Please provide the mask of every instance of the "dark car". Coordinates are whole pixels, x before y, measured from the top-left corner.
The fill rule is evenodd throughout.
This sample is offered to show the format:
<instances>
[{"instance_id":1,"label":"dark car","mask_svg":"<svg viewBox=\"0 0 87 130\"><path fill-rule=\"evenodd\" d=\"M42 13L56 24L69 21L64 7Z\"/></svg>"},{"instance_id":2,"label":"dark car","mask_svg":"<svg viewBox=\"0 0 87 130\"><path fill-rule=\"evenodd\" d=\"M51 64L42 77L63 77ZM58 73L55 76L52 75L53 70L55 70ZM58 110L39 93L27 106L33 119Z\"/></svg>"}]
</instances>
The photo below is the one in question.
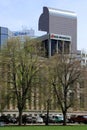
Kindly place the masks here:
<instances>
[{"instance_id":1,"label":"dark car","mask_svg":"<svg viewBox=\"0 0 87 130\"><path fill-rule=\"evenodd\" d=\"M79 115L75 116L76 115L72 116L71 116L69 120L69 122L74 123L83 123L87 124L87 115Z\"/></svg>"},{"instance_id":2,"label":"dark car","mask_svg":"<svg viewBox=\"0 0 87 130\"><path fill-rule=\"evenodd\" d=\"M47 117L48 116L44 116L43 118L43 122L46 123L48 121L48 123L55 123L55 118L51 116L50 115L47 120Z\"/></svg>"},{"instance_id":3,"label":"dark car","mask_svg":"<svg viewBox=\"0 0 87 130\"><path fill-rule=\"evenodd\" d=\"M17 118L15 117L9 117L9 123L13 123L13 124L17 123Z\"/></svg>"},{"instance_id":4,"label":"dark car","mask_svg":"<svg viewBox=\"0 0 87 130\"><path fill-rule=\"evenodd\" d=\"M26 123L32 123L32 117L31 116L27 116L26 119Z\"/></svg>"},{"instance_id":5,"label":"dark car","mask_svg":"<svg viewBox=\"0 0 87 130\"><path fill-rule=\"evenodd\" d=\"M36 123L36 117L32 116L27 116L26 119L26 123Z\"/></svg>"},{"instance_id":6,"label":"dark car","mask_svg":"<svg viewBox=\"0 0 87 130\"><path fill-rule=\"evenodd\" d=\"M2 122L8 124L9 122L9 117L5 115L1 115L0 118L0 122Z\"/></svg>"}]
</instances>

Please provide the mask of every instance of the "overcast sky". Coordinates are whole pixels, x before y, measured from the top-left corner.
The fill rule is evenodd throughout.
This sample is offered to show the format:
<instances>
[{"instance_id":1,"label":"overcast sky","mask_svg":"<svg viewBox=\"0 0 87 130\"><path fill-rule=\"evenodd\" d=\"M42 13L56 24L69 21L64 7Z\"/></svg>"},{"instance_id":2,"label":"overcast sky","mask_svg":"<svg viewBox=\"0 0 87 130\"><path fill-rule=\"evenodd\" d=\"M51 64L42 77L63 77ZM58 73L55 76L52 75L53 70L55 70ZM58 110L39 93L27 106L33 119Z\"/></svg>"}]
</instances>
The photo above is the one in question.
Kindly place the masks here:
<instances>
[{"instance_id":1,"label":"overcast sky","mask_svg":"<svg viewBox=\"0 0 87 130\"><path fill-rule=\"evenodd\" d=\"M0 26L8 27L11 31L21 30L22 28L23 27L30 28L28 29L33 28L35 30L35 34L37 35L41 34L38 31L38 21L39 17L41 14L43 10L43 6L46 6L59 9L71 11L75 12L77 15L78 23L77 34L78 38L77 36L78 43L77 44L78 49L87 49L87 16L87 0L0 0Z\"/></svg>"}]
</instances>

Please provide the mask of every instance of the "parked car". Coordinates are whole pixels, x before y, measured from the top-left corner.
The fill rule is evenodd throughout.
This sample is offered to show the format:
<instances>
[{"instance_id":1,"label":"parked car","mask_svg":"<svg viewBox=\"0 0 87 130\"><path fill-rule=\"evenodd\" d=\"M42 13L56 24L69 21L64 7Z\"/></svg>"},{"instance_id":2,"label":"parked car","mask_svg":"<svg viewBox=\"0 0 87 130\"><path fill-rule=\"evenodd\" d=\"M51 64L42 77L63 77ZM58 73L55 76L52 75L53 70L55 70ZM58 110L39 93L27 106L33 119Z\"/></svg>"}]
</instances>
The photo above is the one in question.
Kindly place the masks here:
<instances>
[{"instance_id":1,"label":"parked car","mask_svg":"<svg viewBox=\"0 0 87 130\"><path fill-rule=\"evenodd\" d=\"M26 123L36 123L36 117L32 116L27 116L26 119Z\"/></svg>"},{"instance_id":2,"label":"parked car","mask_svg":"<svg viewBox=\"0 0 87 130\"><path fill-rule=\"evenodd\" d=\"M73 115L75 116L71 116L69 120L70 123L82 123L87 124L87 115Z\"/></svg>"},{"instance_id":3,"label":"parked car","mask_svg":"<svg viewBox=\"0 0 87 130\"><path fill-rule=\"evenodd\" d=\"M45 116L47 115L43 116L43 122L46 123L48 119L48 123L55 123L55 118L53 116L49 116L47 120L47 116Z\"/></svg>"},{"instance_id":4,"label":"parked car","mask_svg":"<svg viewBox=\"0 0 87 130\"><path fill-rule=\"evenodd\" d=\"M32 123L32 116L27 116L26 119L26 123Z\"/></svg>"},{"instance_id":5,"label":"parked car","mask_svg":"<svg viewBox=\"0 0 87 130\"><path fill-rule=\"evenodd\" d=\"M75 123L76 117L78 115L71 115L69 119L68 118L69 123Z\"/></svg>"},{"instance_id":6,"label":"parked car","mask_svg":"<svg viewBox=\"0 0 87 130\"><path fill-rule=\"evenodd\" d=\"M5 123L4 122L0 122L0 126L5 126Z\"/></svg>"},{"instance_id":7,"label":"parked car","mask_svg":"<svg viewBox=\"0 0 87 130\"><path fill-rule=\"evenodd\" d=\"M36 123L43 123L43 118L39 117L36 117Z\"/></svg>"},{"instance_id":8,"label":"parked car","mask_svg":"<svg viewBox=\"0 0 87 130\"><path fill-rule=\"evenodd\" d=\"M32 117L32 123L36 123L36 117Z\"/></svg>"},{"instance_id":9,"label":"parked car","mask_svg":"<svg viewBox=\"0 0 87 130\"><path fill-rule=\"evenodd\" d=\"M9 117L9 123L13 123L13 124L17 123L17 118L15 117Z\"/></svg>"},{"instance_id":10,"label":"parked car","mask_svg":"<svg viewBox=\"0 0 87 130\"><path fill-rule=\"evenodd\" d=\"M48 121L50 123L63 123L63 116L61 115L52 115L54 116L49 116ZM47 119L46 115L44 118L44 123L46 123Z\"/></svg>"},{"instance_id":11,"label":"parked car","mask_svg":"<svg viewBox=\"0 0 87 130\"><path fill-rule=\"evenodd\" d=\"M54 116L53 116L55 120L55 123L63 123L63 116L61 115L56 115Z\"/></svg>"},{"instance_id":12,"label":"parked car","mask_svg":"<svg viewBox=\"0 0 87 130\"><path fill-rule=\"evenodd\" d=\"M0 116L0 122L2 122L6 124L10 123L9 122L9 117L3 114L3 115Z\"/></svg>"},{"instance_id":13,"label":"parked car","mask_svg":"<svg viewBox=\"0 0 87 130\"><path fill-rule=\"evenodd\" d=\"M51 123L55 123L55 118L53 116L49 116L49 118L48 122Z\"/></svg>"}]
</instances>

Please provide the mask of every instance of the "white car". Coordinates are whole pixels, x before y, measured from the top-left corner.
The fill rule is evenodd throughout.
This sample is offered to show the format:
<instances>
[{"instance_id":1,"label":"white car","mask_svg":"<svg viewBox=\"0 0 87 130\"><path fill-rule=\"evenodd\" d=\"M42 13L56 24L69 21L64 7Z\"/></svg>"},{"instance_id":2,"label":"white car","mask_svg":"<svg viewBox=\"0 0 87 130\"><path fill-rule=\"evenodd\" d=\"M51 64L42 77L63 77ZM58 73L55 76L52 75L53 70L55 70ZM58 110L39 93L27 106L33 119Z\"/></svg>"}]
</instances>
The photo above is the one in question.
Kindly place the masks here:
<instances>
[{"instance_id":1,"label":"white car","mask_svg":"<svg viewBox=\"0 0 87 130\"><path fill-rule=\"evenodd\" d=\"M36 117L36 122L39 123L43 123L43 119L40 117Z\"/></svg>"}]
</instances>

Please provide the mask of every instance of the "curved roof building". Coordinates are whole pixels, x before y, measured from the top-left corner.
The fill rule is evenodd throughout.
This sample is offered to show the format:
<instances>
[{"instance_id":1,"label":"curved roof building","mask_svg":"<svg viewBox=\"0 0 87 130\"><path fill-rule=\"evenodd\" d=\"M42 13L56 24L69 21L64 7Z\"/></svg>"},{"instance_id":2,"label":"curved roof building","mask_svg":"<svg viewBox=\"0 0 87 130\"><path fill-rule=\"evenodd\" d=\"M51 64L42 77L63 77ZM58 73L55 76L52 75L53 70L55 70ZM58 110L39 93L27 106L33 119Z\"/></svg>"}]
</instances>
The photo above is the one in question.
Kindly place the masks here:
<instances>
[{"instance_id":1,"label":"curved roof building","mask_svg":"<svg viewBox=\"0 0 87 130\"><path fill-rule=\"evenodd\" d=\"M71 51L72 53L76 53L77 49L77 17L76 13L68 11L55 9L54 8L44 7L43 8L43 13L40 15L38 28L39 28L40 31L45 31L49 34L51 34L51 33L60 35L69 36L71 37Z\"/></svg>"}]
</instances>

